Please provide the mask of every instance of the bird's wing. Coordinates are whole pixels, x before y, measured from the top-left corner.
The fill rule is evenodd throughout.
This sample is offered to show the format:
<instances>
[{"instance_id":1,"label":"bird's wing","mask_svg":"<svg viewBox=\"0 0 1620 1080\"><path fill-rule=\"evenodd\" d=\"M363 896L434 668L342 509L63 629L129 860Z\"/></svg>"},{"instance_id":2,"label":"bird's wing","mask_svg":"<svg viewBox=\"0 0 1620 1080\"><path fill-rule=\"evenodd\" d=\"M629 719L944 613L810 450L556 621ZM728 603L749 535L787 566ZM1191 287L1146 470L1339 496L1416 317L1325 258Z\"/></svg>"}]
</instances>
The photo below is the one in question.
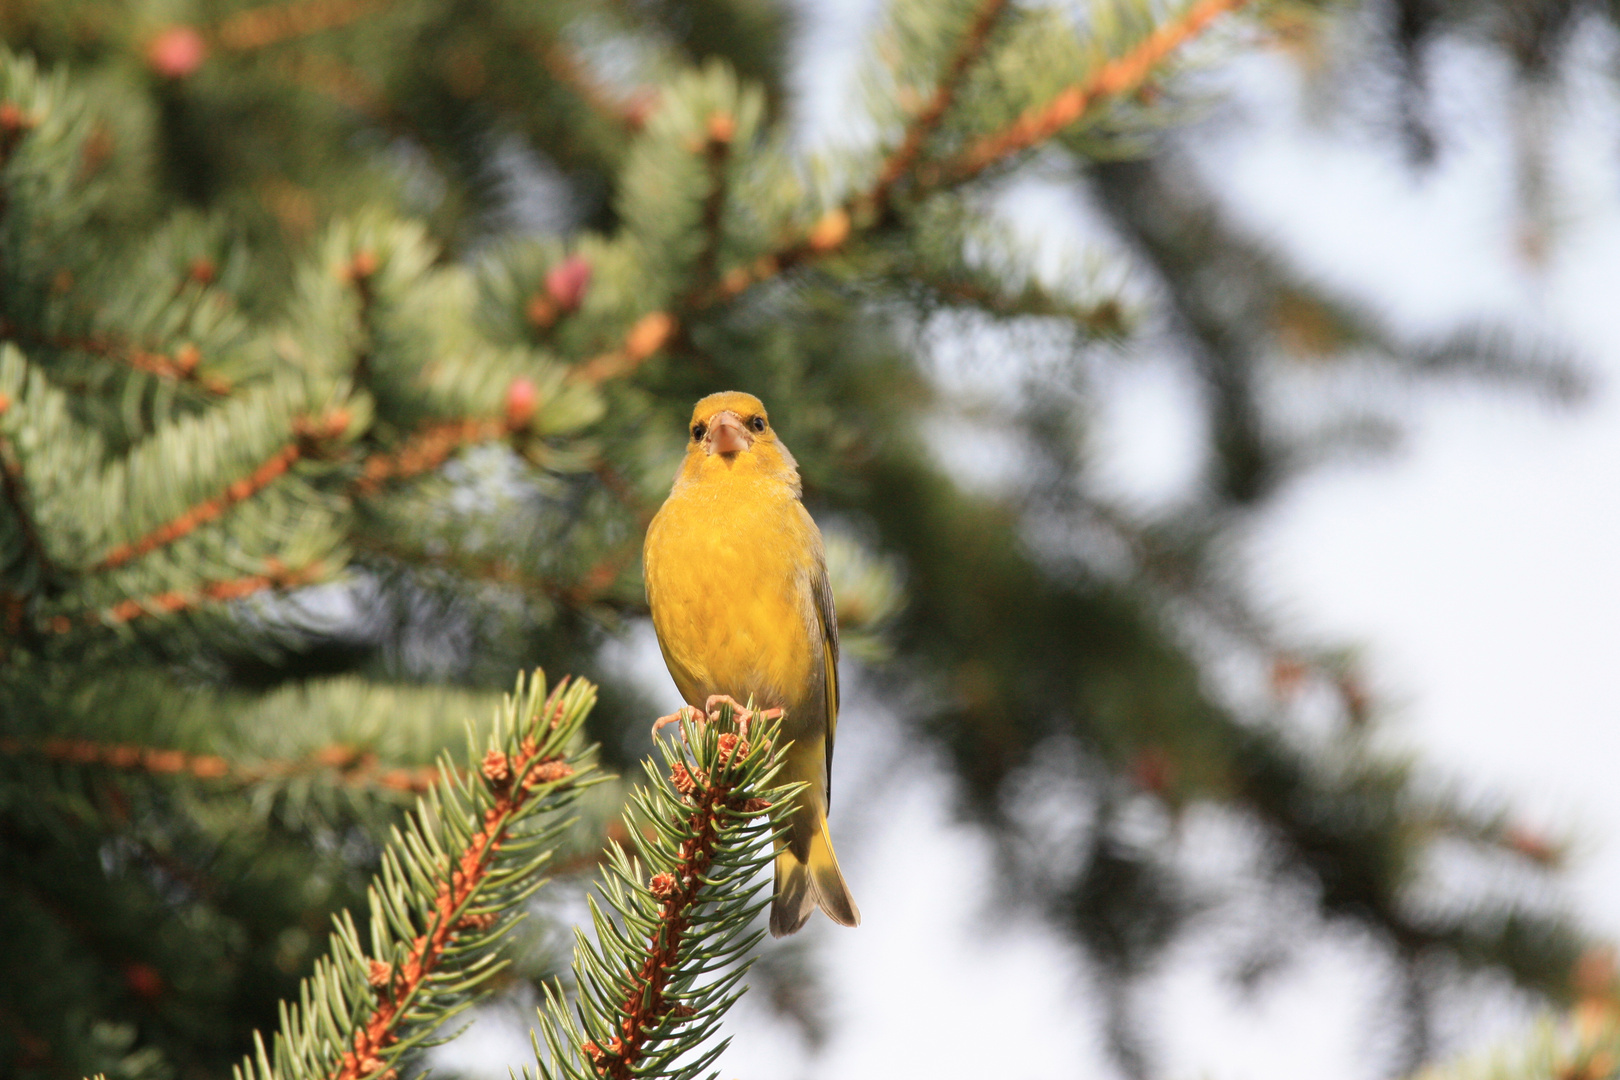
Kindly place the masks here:
<instances>
[{"instance_id":1,"label":"bird's wing","mask_svg":"<svg viewBox=\"0 0 1620 1080\"><path fill-rule=\"evenodd\" d=\"M833 596L823 554L818 545L813 594L822 636L824 675L824 699L826 711L825 745L826 781L826 796L830 807L831 772L838 713L840 704L837 667L839 653L838 624Z\"/></svg>"}]
</instances>

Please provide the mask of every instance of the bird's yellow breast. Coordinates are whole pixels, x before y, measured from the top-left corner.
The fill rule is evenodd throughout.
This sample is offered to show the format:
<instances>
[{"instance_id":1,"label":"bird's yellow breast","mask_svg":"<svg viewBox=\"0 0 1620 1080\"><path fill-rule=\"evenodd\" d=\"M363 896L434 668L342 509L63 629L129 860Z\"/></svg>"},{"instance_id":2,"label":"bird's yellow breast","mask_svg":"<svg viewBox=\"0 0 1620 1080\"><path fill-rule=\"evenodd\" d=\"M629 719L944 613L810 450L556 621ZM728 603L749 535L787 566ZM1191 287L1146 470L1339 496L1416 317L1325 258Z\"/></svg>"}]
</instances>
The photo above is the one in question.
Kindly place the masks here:
<instances>
[{"instance_id":1,"label":"bird's yellow breast","mask_svg":"<svg viewBox=\"0 0 1620 1080\"><path fill-rule=\"evenodd\" d=\"M757 477L738 476L685 485L671 495L649 526L644 552L644 569L654 625L667 663L685 700L701 708L710 694L728 694L744 702L751 695L760 707L784 706L792 711L814 688L812 665L822 663L821 636L814 607L811 573L818 564L818 534L801 504L789 488Z\"/></svg>"}]
</instances>

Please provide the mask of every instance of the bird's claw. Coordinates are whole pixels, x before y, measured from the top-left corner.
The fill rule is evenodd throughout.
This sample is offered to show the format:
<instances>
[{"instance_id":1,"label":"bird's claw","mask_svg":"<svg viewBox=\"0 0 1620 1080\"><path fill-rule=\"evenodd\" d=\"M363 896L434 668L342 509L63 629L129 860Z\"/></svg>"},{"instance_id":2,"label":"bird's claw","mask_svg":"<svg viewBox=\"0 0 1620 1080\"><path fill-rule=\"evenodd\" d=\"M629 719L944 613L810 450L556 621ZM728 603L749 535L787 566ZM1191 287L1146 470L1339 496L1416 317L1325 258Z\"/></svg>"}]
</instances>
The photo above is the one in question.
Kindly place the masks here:
<instances>
[{"instance_id":1,"label":"bird's claw","mask_svg":"<svg viewBox=\"0 0 1620 1080\"><path fill-rule=\"evenodd\" d=\"M718 705L730 705L739 736L747 740L749 725L756 719L768 721L779 719L785 711L779 707L761 710L751 710L741 705L729 695L712 695L706 700L705 711L710 722L718 723L720 719Z\"/></svg>"},{"instance_id":2,"label":"bird's claw","mask_svg":"<svg viewBox=\"0 0 1620 1080\"><path fill-rule=\"evenodd\" d=\"M652 726L652 734L654 738L658 737L662 729L673 724L679 724L687 720L697 721L701 715L698 710L690 706L683 706L675 712L658 718Z\"/></svg>"},{"instance_id":3,"label":"bird's claw","mask_svg":"<svg viewBox=\"0 0 1620 1080\"><path fill-rule=\"evenodd\" d=\"M652 734L656 739L665 727L686 721L697 722L719 723L722 718L720 707L729 704L737 731L742 738L747 739L750 724L756 720L773 721L781 718L785 711L779 707L751 710L740 704L730 695L712 695L707 700L703 711L686 705L675 712L658 718L652 726Z\"/></svg>"}]
</instances>

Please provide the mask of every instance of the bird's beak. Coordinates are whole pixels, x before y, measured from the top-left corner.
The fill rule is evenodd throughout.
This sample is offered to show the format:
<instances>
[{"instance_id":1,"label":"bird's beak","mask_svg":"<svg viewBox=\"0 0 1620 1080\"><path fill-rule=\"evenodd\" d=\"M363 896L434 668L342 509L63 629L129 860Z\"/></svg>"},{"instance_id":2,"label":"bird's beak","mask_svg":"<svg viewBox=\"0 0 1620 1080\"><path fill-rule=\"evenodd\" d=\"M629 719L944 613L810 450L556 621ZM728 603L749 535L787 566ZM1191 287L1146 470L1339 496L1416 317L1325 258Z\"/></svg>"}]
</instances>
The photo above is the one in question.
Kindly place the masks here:
<instances>
[{"instance_id":1,"label":"bird's beak","mask_svg":"<svg viewBox=\"0 0 1620 1080\"><path fill-rule=\"evenodd\" d=\"M738 415L728 409L716 415L711 422L708 439L709 452L727 455L751 448L752 439Z\"/></svg>"}]
</instances>

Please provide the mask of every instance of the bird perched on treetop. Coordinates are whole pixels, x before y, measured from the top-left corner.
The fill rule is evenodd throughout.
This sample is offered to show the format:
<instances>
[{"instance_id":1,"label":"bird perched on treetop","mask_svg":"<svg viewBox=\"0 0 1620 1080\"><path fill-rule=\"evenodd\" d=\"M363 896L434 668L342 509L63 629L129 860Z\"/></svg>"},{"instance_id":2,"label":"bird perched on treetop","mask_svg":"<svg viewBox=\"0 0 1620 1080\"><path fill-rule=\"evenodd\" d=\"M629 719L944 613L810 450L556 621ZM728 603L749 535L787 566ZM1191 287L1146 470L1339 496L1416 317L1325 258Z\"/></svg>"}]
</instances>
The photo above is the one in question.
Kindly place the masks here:
<instances>
[{"instance_id":1,"label":"bird perched on treetop","mask_svg":"<svg viewBox=\"0 0 1620 1080\"><path fill-rule=\"evenodd\" d=\"M723 702L744 714L736 699L752 697L761 710L784 710L782 734L793 741L784 761L783 780L805 782L777 855L770 929L775 937L797 932L817 906L840 925L857 926L860 917L840 870L827 829L826 816L839 697L837 677L838 631L820 531L802 504L797 462L777 437L760 400L741 392L721 392L701 399L693 410L685 456L668 498L648 527L644 550L644 573L653 622L666 664L685 701L708 714Z\"/></svg>"}]
</instances>

